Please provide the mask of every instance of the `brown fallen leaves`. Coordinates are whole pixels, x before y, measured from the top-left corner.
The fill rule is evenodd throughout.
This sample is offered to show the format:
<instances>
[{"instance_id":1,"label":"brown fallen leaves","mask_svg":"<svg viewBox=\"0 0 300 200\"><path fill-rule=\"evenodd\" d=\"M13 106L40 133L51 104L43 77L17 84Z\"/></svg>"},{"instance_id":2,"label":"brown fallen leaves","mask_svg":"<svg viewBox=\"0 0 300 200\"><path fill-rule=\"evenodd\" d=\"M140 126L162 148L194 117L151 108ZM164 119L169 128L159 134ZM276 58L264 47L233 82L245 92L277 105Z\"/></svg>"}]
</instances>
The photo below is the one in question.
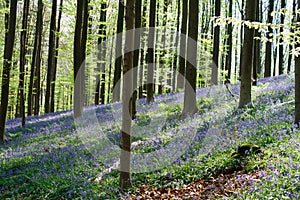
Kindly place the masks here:
<instances>
[{"instance_id":1,"label":"brown fallen leaves","mask_svg":"<svg viewBox=\"0 0 300 200\"><path fill-rule=\"evenodd\" d=\"M134 200L143 199L214 199L222 197L228 197L237 192L243 189L250 184L264 176L265 171L261 170L262 171L256 171L251 173L245 174L240 171L229 174L221 174L216 178L212 178L208 181L197 181L185 186L181 188L158 188L152 189L148 186L144 185L137 190L135 194L130 195L130 199L136 199Z\"/></svg>"}]
</instances>

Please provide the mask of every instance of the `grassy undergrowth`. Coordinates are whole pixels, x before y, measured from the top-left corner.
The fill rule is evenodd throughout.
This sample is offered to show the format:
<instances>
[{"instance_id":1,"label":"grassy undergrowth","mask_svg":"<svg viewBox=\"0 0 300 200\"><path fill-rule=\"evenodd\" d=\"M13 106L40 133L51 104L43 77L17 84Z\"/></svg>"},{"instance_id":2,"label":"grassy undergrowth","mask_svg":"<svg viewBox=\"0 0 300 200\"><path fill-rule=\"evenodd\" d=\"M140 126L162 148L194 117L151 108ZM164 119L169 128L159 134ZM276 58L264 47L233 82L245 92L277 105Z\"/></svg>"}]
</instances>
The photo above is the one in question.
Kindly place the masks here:
<instances>
[{"instance_id":1,"label":"grassy undergrowth","mask_svg":"<svg viewBox=\"0 0 300 200\"><path fill-rule=\"evenodd\" d=\"M253 100L254 108L237 109L237 104L223 86L201 89L197 93L199 112L194 118L184 121L180 121L181 102L182 94L172 94L158 97L152 107L147 107L143 101L139 102L138 118L134 123L133 131L153 128L150 123L159 124L160 132L147 135L142 131L133 136L133 141L137 144L133 151L133 155L146 155L168 147L173 140L178 141L176 148L181 149L180 154L173 159L163 167L154 170L141 173L136 172L132 173L132 188L129 192L134 193L139 186L146 185L153 187L179 187L200 179L205 180L223 173L230 173L237 170L247 172L263 169L264 177L260 180L256 180L249 186L245 187L228 199L257 199L274 198L297 199L300 191L300 147L300 137L298 128L293 126L294 98L294 82L292 77L283 76L260 80L258 87L253 89ZM58 113L28 119L29 126L23 130L18 124L20 119L8 120L9 143L0 147L0 199L117 199L122 196L118 186L118 170L114 169L102 175L100 183L93 181L112 163L99 158L99 154L105 155L110 153L104 148L94 149L90 146L112 144L118 147L120 139L118 122L113 121L112 112L118 112L120 104L94 107L90 110L96 110L96 115L101 123L96 129L92 125L87 133L98 129L107 135L107 140L101 135L94 137L81 138L76 131L76 122L72 119L71 112ZM233 156L240 144L255 144L261 147L261 153L238 157ZM178 136L178 128L190 133L190 139L180 142L181 137ZM230 85L233 94L238 94L239 87L235 85ZM118 156L117 150L112 156ZM157 154L163 158L168 156ZM186 146L182 145L187 142Z\"/></svg>"}]
</instances>

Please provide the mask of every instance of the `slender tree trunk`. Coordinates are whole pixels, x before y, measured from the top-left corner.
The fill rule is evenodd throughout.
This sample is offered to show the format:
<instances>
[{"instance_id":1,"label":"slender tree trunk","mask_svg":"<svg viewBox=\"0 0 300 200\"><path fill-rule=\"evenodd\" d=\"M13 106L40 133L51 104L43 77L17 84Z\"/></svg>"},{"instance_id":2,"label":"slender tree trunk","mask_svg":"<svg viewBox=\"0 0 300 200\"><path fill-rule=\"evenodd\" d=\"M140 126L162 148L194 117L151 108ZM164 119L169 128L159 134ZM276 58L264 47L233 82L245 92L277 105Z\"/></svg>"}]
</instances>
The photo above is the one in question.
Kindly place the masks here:
<instances>
[{"instance_id":1,"label":"slender tree trunk","mask_svg":"<svg viewBox=\"0 0 300 200\"><path fill-rule=\"evenodd\" d=\"M134 50L133 67L137 69L135 70L133 70L133 85L134 93L132 97L132 119L135 119L136 117L137 109L136 105L137 95L138 73L138 69L140 69L139 64L139 54L141 34L140 32L141 24L142 5L142 0L136 0L135 7L135 35L134 46Z\"/></svg>"},{"instance_id":2,"label":"slender tree trunk","mask_svg":"<svg viewBox=\"0 0 300 200\"><path fill-rule=\"evenodd\" d=\"M141 45L141 51L140 55L141 59L140 59L139 76L139 82L141 86L139 88L139 97L140 99L144 97L143 95L143 91L144 85L143 86L144 74L144 58L145 52L144 48L145 46L144 42L143 37L145 33L143 32L139 34L141 34L141 37L142 41L140 45ZM143 31L146 26L146 20L147 4L147 0L145 0L144 3L143 7L142 22L141 24L143 28Z\"/></svg>"},{"instance_id":3,"label":"slender tree trunk","mask_svg":"<svg viewBox=\"0 0 300 200\"><path fill-rule=\"evenodd\" d=\"M55 50L56 44L55 44L56 20L57 0L53 0L52 3L52 11L51 16L49 40L48 59L48 63L47 78L46 87L45 106L45 113L49 113L51 109L50 107L51 105L51 101L50 96L51 98L51 87L52 81L54 80L54 76L55 56Z\"/></svg>"},{"instance_id":4,"label":"slender tree trunk","mask_svg":"<svg viewBox=\"0 0 300 200\"><path fill-rule=\"evenodd\" d=\"M54 63L54 67L51 88L51 93L50 100L51 98L50 107L50 112L54 112L55 111L54 107L55 109L54 101L55 103L55 83L56 79L57 65L59 50L58 52L59 46L59 35L57 35L56 38L56 43L55 41L56 46L55 53ZM57 27L57 31L58 33L60 32L61 22L62 14L63 0L60 1L59 11Z\"/></svg>"},{"instance_id":5,"label":"slender tree trunk","mask_svg":"<svg viewBox=\"0 0 300 200\"><path fill-rule=\"evenodd\" d=\"M130 110L131 105L130 98L133 90L132 86L133 82L132 78L133 74L132 75L133 61L133 53L132 49L134 48L134 33L129 31L134 29L134 10L135 0L127 0L126 5L126 31L125 47L124 64L123 77L124 75L123 81L124 91L122 97L122 134L121 143L120 166L120 187L123 189L127 189L131 187L130 172L130 162L131 140L130 134L131 132L131 108Z\"/></svg>"},{"instance_id":6,"label":"slender tree trunk","mask_svg":"<svg viewBox=\"0 0 300 200\"><path fill-rule=\"evenodd\" d=\"M293 54L289 53L288 58L288 67L287 72L290 73L291 71L292 62ZM296 20L296 0L293 0L293 17L291 21L291 23L294 23ZM293 48L293 44L289 44L289 50L290 52ZM291 31L292 35L294 33L294 29L292 28L291 27Z\"/></svg>"},{"instance_id":7,"label":"slender tree trunk","mask_svg":"<svg viewBox=\"0 0 300 200\"><path fill-rule=\"evenodd\" d=\"M74 40L74 97L73 95L74 101L73 105L74 111L74 118L77 118L82 116L83 109L84 95L84 74L85 62L84 64L86 48L87 33L88 11L88 4L87 0L77 0L77 7L76 20Z\"/></svg>"},{"instance_id":8,"label":"slender tree trunk","mask_svg":"<svg viewBox=\"0 0 300 200\"><path fill-rule=\"evenodd\" d=\"M42 0L38 0L38 8L37 15L35 32L34 47L32 57L29 88L28 97L28 116L30 116L34 113L38 113L39 108L35 108L36 104L39 107L38 103L34 103L40 98L38 98L37 93L38 92L36 87L39 85L39 77L36 77L37 73L38 69L40 65L41 59L40 61L42 35L43 27L43 8L44 6ZM33 109L34 106L34 111Z\"/></svg>"},{"instance_id":9,"label":"slender tree trunk","mask_svg":"<svg viewBox=\"0 0 300 200\"><path fill-rule=\"evenodd\" d=\"M252 106L251 94L252 78L252 72L254 53L254 31L252 27L252 29L245 25L244 30L244 41L242 59L242 68L241 79L240 98L239 107ZM255 20L256 10L256 6L257 0L247 0L246 3L246 20L250 21L254 21Z\"/></svg>"},{"instance_id":10,"label":"slender tree trunk","mask_svg":"<svg viewBox=\"0 0 300 200\"><path fill-rule=\"evenodd\" d=\"M266 45L265 63L265 70L264 77L270 77L271 75L271 69L272 51L272 42L267 42ZM269 0L268 17L268 23L273 23L273 18L272 14L274 7L274 0ZM273 37L272 35L273 31L272 29L269 25L268 30L268 37L267 37L270 41Z\"/></svg>"},{"instance_id":11,"label":"slender tree trunk","mask_svg":"<svg viewBox=\"0 0 300 200\"><path fill-rule=\"evenodd\" d=\"M156 7L156 0L150 0L150 13L149 18L150 22L149 23L150 31L149 29L148 43L147 62L148 66L147 73L147 102L149 105L149 103L154 101L153 80L154 82L154 69L155 65L154 60L154 50L155 28Z\"/></svg>"},{"instance_id":12,"label":"slender tree trunk","mask_svg":"<svg viewBox=\"0 0 300 200\"><path fill-rule=\"evenodd\" d=\"M103 62L105 58L106 60L106 52L105 48L102 43L103 42L106 40L106 37L102 37L105 35L106 35L106 27L104 24L106 21L106 3L103 3L101 6L100 21L102 22L104 22L99 25L99 35L103 35L100 37L98 39L98 46L99 48L101 47L102 48L97 50L99 51L98 55L97 72L96 81L95 100L95 105L97 105L99 104L99 100L101 100L101 104L104 104L105 100L105 63L100 63ZM101 77L100 75L101 73ZM100 89L101 87L101 91Z\"/></svg>"},{"instance_id":13,"label":"slender tree trunk","mask_svg":"<svg viewBox=\"0 0 300 200\"><path fill-rule=\"evenodd\" d=\"M220 26L215 26L214 31L213 51L213 56L212 73L212 84L217 85L218 83L218 77L219 59L219 55L220 37ZM219 17L220 16L221 6L220 0L216 0L215 3L215 17Z\"/></svg>"},{"instance_id":14,"label":"slender tree trunk","mask_svg":"<svg viewBox=\"0 0 300 200\"><path fill-rule=\"evenodd\" d=\"M115 102L120 101L120 95L121 91L120 88L121 84L117 84L121 79L121 74L122 54L122 36L124 16L124 0L119 0L118 19L117 26L117 30L116 49L116 53L115 51L116 56L115 67L113 85L113 100L111 101Z\"/></svg>"},{"instance_id":15,"label":"slender tree trunk","mask_svg":"<svg viewBox=\"0 0 300 200\"><path fill-rule=\"evenodd\" d=\"M259 70L261 63L261 53L260 49L261 45L260 44L260 40L255 40L254 43L254 52L255 50L254 57L253 74L253 78L254 80L253 85L257 86L258 76ZM259 22L260 22L260 15L259 17L260 9L260 5L259 0L257 1L256 10L256 21ZM254 36L260 38L261 36L260 32L256 29L254 33Z\"/></svg>"},{"instance_id":16,"label":"slender tree trunk","mask_svg":"<svg viewBox=\"0 0 300 200\"><path fill-rule=\"evenodd\" d=\"M279 41L280 42L279 47L279 75L284 73L284 55L283 40L281 37ZM286 6L286 0L281 0L281 9L284 9ZM283 14L281 14L281 22L282 26L284 24L284 20L285 18ZM280 30L281 34L283 31L283 27L281 27Z\"/></svg>"},{"instance_id":17,"label":"slender tree trunk","mask_svg":"<svg viewBox=\"0 0 300 200\"><path fill-rule=\"evenodd\" d=\"M101 87L100 94L101 104L105 104L105 84L106 74L105 68L106 64L104 63L102 63L101 66ZM101 6L101 15L102 19L100 19L101 21L106 22L106 7L107 9L106 3L103 3ZM101 31L102 29L102 34L104 37L103 36L102 41L105 42L106 38L106 25L102 25L100 29ZM102 54L103 56L104 54L104 60L106 57L106 47L104 47Z\"/></svg>"},{"instance_id":18,"label":"slender tree trunk","mask_svg":"<svg viewBox=\"0 0 300 200\"><path fill-rule=\"evenodd\" d=\"M5 128L7 112L9 92L10 72L12 60L13 51L15 36L16 23L17 7L17 0L11 0L10 3L10 11L8 23L8 32L7 37L5 42L4 53L4 63L2 74L1 96L1 100L0 113L1 111L0 120L0 143L4 143L7 139L5 133Z\"/></svg>"},{"instance_id":19,"label":"slender tree trunk","mask_svg":"<svg viewBox=\"0 0 300 200\"><path fill-rule=\"evenodd\" d=\"M297 124L299 128L300 118L300 57L299 55L295 57L295 124ZM295 48L300 48L300 44L299 40L296 39L296 43ZM300 23L300 16L298 13L297 16L297 22ZM300 1L300 0L298 0L298 7L299 9ZM299 28L299 25L296 27Z\"/></svg>"},{"instance_id":20,"label":"slender tree trunk","mask_svg":"<svg viewBox=\"0 0 300 200\"><path fill-rule=\"evenodd\" d=\"M196 87L197 65L197 49L198 35L199 5L199 1L191 0L189 0L189 18L188 35L187 50L186 73L186 79L184 95L184 106L183 111L181 117L183 119L196 113L198 110L196 103Z\"/></svg>"},{"instance_id":21,"label":"slender tree trunk","mask_svg":"<svg viewBox=\"0 0 300 200\"><path fill-rule=\"evenodd\" d=\"M22 119L22 125L24 128L25 124L25 99L24 95L25 85L25 74L26 54L26 48L27 34L28 16L29 10L29 6L30 0L26 0L24 1L23 10L22 29L21 34L20 45L21 43L20 50L20 67L19 84L18 88L19 92L19 99L20 101L19 110L20 108L19 112Z\"/></svg>"},{"instance_id":22,"label":"slender tree trunk","mask_svg":"<svg viewBox=\"0 0 300 200\"><path fill-rule=\"evenodd\" d=\"M180 44L180 48L179 67L179 72L177 78L177 90L182 89L184 86L185 68L186 68L185 63L186 65L186 49L187 31L188 13L188 0L183 0L182 3L182 14L181 31Z\"/></svg>"},{"instance_id":23,"label":"slender tree trunk","mask_svg":"<svg viewBox=\"0 0 300 200\"><path fill-rule=\"evenodd\" d=\"M228 47L228 53L226 57L226 66L225 70L227 70L227 76L226 78L230 80L231 78L232 61L232 48L233 50L232 39L233 39L232 34L233 27L232 23L229 23L228 26L228 31L227 29L228 35L227 45ZM233 0L229 0L229 8L228 17L232 18L233 6Z\"/></svg>"},{"instance_id":24,"label":"slender tree trunk","mask_svg":"<svg viewBox=\"0 0 300 200\"><path fill-rule=\"evenodd\" d=\"M179 53L178 49L180 33L179 34L180 28L179 30L180 22L180 11L181 13L180 6L180 0L177 0L177 17L176 24L177 24L176 28L176 32L175 45L174 45L176 49L175 51L175 55L173 61L173 74L172 78L173 76L172 85L172 92L175 92L176 90L176 82L175 84L176 79L177 63L178 65L177 60L178 62Z\"/></svg>"}]
</instances>

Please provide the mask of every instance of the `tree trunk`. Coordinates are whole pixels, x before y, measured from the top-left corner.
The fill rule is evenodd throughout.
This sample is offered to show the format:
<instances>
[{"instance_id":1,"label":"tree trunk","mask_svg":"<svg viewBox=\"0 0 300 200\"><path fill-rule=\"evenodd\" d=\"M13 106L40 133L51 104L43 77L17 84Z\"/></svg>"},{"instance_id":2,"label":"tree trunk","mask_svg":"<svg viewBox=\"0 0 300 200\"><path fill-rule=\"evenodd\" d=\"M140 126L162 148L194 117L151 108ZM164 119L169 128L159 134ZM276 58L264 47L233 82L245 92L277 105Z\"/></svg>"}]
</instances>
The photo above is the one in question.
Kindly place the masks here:
<instances>
[{"instance_id":1,"label":"tree trunk","mask_svg":"<svg viewBox=\"0 0 300 200\"><path fill-rule=\"evenodd\" d=\"M122 36L124 16L124 0L119 0L118 20L117 25L117 33L116 46L116 50L115 54L116 54L114 77L113 84L113 100L111 101L115 102L120 101L120 92L121 94L120 88L121 84L117 84L121 79L121 73L122 67L121 69L122 61Z\"/></svg>"},{"instance_id":2,"label":"tree trunk","mask_svg":"<svg viewBox=\"0 0 300 200\"><path fill-rule=\"evenodd\" d=\"M98 47L102 49L98 49L98 53L97 72L96 81L95 100L95 105L97 105L99 104L99 100L101 100L101 104L104 104L105 100L105 63L100 63L106 59L106 52L105 48L102 43L103 42L107 39L104 37L103 36L106 35L106 27L104 24L106 21L106 3L101 4L100 22L104 22L99 25L99 30L98 32L101 37L98 38ZM101 73L101 77L100 75ZM100 89L101 87L101 91Z\"/></svg>"},{"instance_id":3,"label":"tree trunk","mask_svg":"<svg viewBox=\"0 0 300 200\"><path fill-rule=\"evenodd\" d=\"M212 73L211 77L212 79L212 84L217 85L218 83L218 77L219 59L219 55L220 37L220 26L215 26L214 31L213 51L213 56ZM221 6L220 0L216 0L215 3L215 17L219 17L220 16Z\"/></svg>"},{"instance_id":4,"label":"tree trunk","mask_svg":"<svg viewBox=\"0 0 300 200\"><path fill-rule=\"evenodd\" d=\"M132 49L134 48L134 33L128 31L134 29L134 10L135 0L127 0L126 5L126 27L125 52L126 52L124 56L123 84L122 107L122 134L121 143L120 166L120 187L125 190L131 187L130 172L130 162L131 140L130 134L131 132L131 108L130 110L131 105L130 98L132 94L133 90L132 86L133 82L132 78L133 74L132 75L133 61L133 53Z\"/></svg>"},{"instance_id":5,"label":"tree trunk","mask_svg":"<svg viewBox=\"0 0 300 200\"><path fill-rule=\"evenodd\" d=\"M11 0L10 3L10 11L8 23L8 32L7 37L5 42L4 53L4 63L2 74L1 96L1 104L0 109L1 113L0 118L0 143L4 143L7 139L5 133L5 128L7 112L9 92L10 72L12 61L13 50L15 37L16 22L17 8L17 0Z\"/></svg>"},{"instance_id":6,"label":"tree trunk","mask_svg":"<svg viewBox=\"0 0 300 200\"><path fill-rule=\"evenodd\" d=\"M181 116L182 120L188 116L194 115L198 110L196 103L196 87L197 65L197 53L198 31L198 25L199 15L198 17L199 9L199 1L191 0L189 0L189 18L188 35L187 50L186 73L186 79L184 95L184 106L183 111Z\"/></svg>"},{"instance_id":7,"label":"tree trunk","mask_svg":"<svg viewBox=\"0 0 300 200\"><path fill-rule=\"evenodd\" d=\"M177 63L179 55L178 48L180 33L179 34L180 28L179 30L180 20L180 0L177 0L177 18L176 23L177 21L176 29L176 33L175 44L174 46L176 50L175 49L175 54L173 62L173 74L172 78L173 76L172 83L172 92L175 92L176 88L176 82L175 84L176 77Z\"/></svg>"},{"instance_id":8,"label":"tree trunk","mask_svg":"<svg viewBox=\"0 0 300 200\"><path fill-rule=\"evenodd\" d=\"M74 94L73 99L74 97L73 109L74 107L74 118L82 117L84 98L84 74L85 62L84 64L85 59L86 45L87 36L88 8L88 4L87 0L77 0L77 7L76 20L74 40Z\"/></svg>"},{"instance_id":9,"label":"tree trunk","mask_svg":"<svg viewBox=\"0 0 300 200\"><path fill-rule=\"evenodd\" d=\"M233 50L232 39L233 39L232 34L233 27L232 23L229 23L228 26L228 31L227 29L228 35L227 45L228 47L228 53L226 57L226 66L225 70L227 70L227 76L226 78L230 80L231 79L232 59L232 48ZM228 17L232 18L233 6L233 0L229 0L229 10Z\"/></svg>"},{"instance_id":10,"label":"tree trunk","mask_svg":"<svg viewBox=\"0 0 300 200\"><path fill-rule=\"evenodd\" d=\"M57 65L58 56L59 50L58 52L59 44L59 35L57 35L56 38L56 43L55 41L56 46L55 51L54 65L53 76L51 87L51 93L50 100L51 98L50 107L50 112L54 112L55 110L55 104L54 106L55 98L55 83L56 79ZM61 0L59 8L59 13L57 27L57 31L59 34L60 30L62 14L63 0Z\"/></svg>"},{"instance_id":11,"label":"tree trunk","mask_svg":"<svg viewBox=\"0 0 300 200\"><path fill-rule=\"evenodd\" d=\"M22 27L20 43L20 67L19 84L18 88L19 92L19 99L20 101L19 110L20 108L19 112L22 119L22 125L24 128L25 124L25 99L24 95L25 83L25 75L26 55L26 50L27 32L28 18L29 6L30 0L26 0L24 1L23 12Z\"/></svg>"},{"instance_id":12,"label":"tree trunk","mask_svg":"<svg viewBox=\"0 0 300 200\"><path fill-rule=\"evenodd\" d=\"M242 59L241 85L240 92L240 98L239 107L252 106L251 97L252 74L253 61L254 53L254 31L253 27L252 29L245 25L244 30L244 41ZM246 3L246 20L250 21L254 21L255 19L256 11L256 6L257 0L247 0Z\"/></svg>"},{"instance_id":13,"label":"tree trunk","mask_svg":"<svg viewBox=\"0 0 300 200\"><path fill-rule=\"evenodd\" d=\"M266 44L265 64L265 70L264 77L270 77L271 75L271 69L272 51L272 42L268 41ZM274 7L274 0L269 0L268 23L273 23L273 18L272 14ZM272 35L273 31L272 29L269 25L268 30L267 37L270 41L273 37Z\"/></svg>"},{"instance_id":14,"label":"tree trunk","mask_svg":"<svg viewBox=\"0 0 300 200\"><path fill-rule=\"evenodd\" d=\"M155 28L156 7L156 0L150 0L150 6L149 25L150 29L149 30L148 43L147 62L148 66L147 71L147 98L146 100L148 104L154 101L153 80L154 82L154 69L155 65L154 60L154 48Z\"/></svg>"},{"instance_id":15,"label":"tree trunk","mask_svg":"<svg viewBox=\"0 0 300 200\"><path fill-rule=\"evenodd\" d=\"M255 50L254 56L253 73L253 78L254 80L253 85L257 86L258 76L259 70L261 63L261 55L260 50L261 46L260 44L260 40L255 40L254 43L254 52ZM259 14L260 10L260 5L259 0L257 1L256 10L256 21L259 22L260 22L260 18ZM256 29L254 33L254 36L260 38L261 36L260 32Z\"/></svg>"},{"instance_id":16,"label":"tree trunk","mask_svg":"<svg viewBox=\"0 0 300 200\"><path fill-rule=\"evenodd\" d=\"M140 71L139 62L139 55L140 43L141 35L140 31L141 25L142 3L142 0L136 0L135 7L135 35L134 46L134 50L133 67L137 69L135 70L133 70L133 84L134 94L132 97L132 119L134 119L136 118L137 108L136 102L137 98L137 94L138 74L138 68Z\"/></svg>"},{"instance_id":17,"label":"tree trunk","mask_svg":"<svg viewBox=\"0 0 300 200\"><path fill-rule=\"evenodd\" d=\"M295 57L295 124L297 124L299 128L300 114L300 57L299 55ZM296 39L295 49L296 48L300 48L300 44L299 40ZM298 13L297 18L297 22L300 23L300 16ZM300 0L298 0L298 8L300 4Z\"/></svg>"},{"instance_id":18,"label":"tree trunk","mask_svg":"<svg viewBox=\"0 0 300 200\"><path fill-rule=\"evenodd\" d=\"M283 38L280 38L279 43L280 41L279 48L279 75L283 74L284 72L284 54L283 50L284 52L283 45ZM284 9L286 6L286 0L281 0L281 9ZM281 22L282 26L284 24L284 20L285 18L283 14L281 14ZM281 34L283 31L283 27L281 27L280 30Z\"/></svg>"},{"instance_id":19,"label":"tree trunk","mask_svg":"<svg viewBox=\"0 0 300 200\"><path fill-rule=\"evenodd\" d=\"M292 62L293 54L289 53L288 58L288 67L287 72L290 73L291 71ZM296 0L293 0L293 19L292 17L291 23L294 23L296 20ZM289 50L290 52L293 48L293 44L289 44ZM291 27L291 31L292 35L294 33L294 29L292 28ZM293 42L295 41L290 41Z\"/></svg>"},{"instance_id":20,"label":"tree trunk","mask_svg":"<svg viewBox=\"0 0 300 200\"><path fill-rule=\"evenodd\" d=\"M105 104L105 82L106 76L105 65L106 65L105 63L101 63L101 87L100 94L101 104ZM99 19L104 22L106 22L106 7L107 9L106 3L103 3L101 6L101 17L103 18ZM101 32L101 35L105 36L103 37L101 42L105 42L106 38L106 25L104 25L102 24L100 28ZM106 47L105 47L101 50L103 51L102 54L104 56L103 59L106 59Z\"/></svg>"},{"instance_id":21,"label":"tree trunk","mask_svg":"<svg viewBox=\"0 0 300 200\"><path fill-rule=\"evenodd\" d=\"M52 81L54 80L54 76L55 56L55 50L56 44L55 44L56 20L57 0L53 0L52 3L52 11L51 16L49 40L48 59L47 79L46 83L46 87L45 106L45 113L49 113L51 109L50 107L51 105L51 101L50 97L52 96L51 93L51 89Z\"/></svg>"},{"instance_id":22,"label":"tree trunk","mask_svg":"<svg viewBox=\"0 0 300 200\"><path fill-rule=\"evenodd\" d=\"M37 73L36 71L39 71L38 67L39 68L41 60L40 61L42 35L43 27L43 11L44 5L42 1L43 0L39 0L38 3L38 7L35 32L34 46L32 58L29 87L28 98L28 116L30 116L34 113L36 113L39 109L34 107L36 106L40 106L34 102L38 99L37 94L37 87L39 80L36 79L39 77L36 77Z\"/></svg>"},{"instance_id":23,"label":"tree trunk","mask_svg":"<svg viewBox=\"0 0 300 200\"><path fill-rule=\"evenodd\" d=\"M145 53L144 46L145 48L144 41L145 40L142 40L141 45L141 53L140 57L141 57L140 61L139 74L139 81L140 85L139 90L139 99L144 98L143 93L144 84L143 86L144 74L144 57ZM141 26L143 27L143 31L146 26L146 20L147 4L147 0L145 0L144 3L143 8L143 12L142 16L143 16L141 20L142 20ZM143 39L143 36L146 34L143 32L139 34L141 34L141 39Z\"/></svg>"},{"instance_id":24,"label":"tree trunk","mask_svg":"<svg viewBox=\"0 0 300 200\"><path fill-rule=\"evenodd\" d=\"M186 49L187 31L188 13L188 0L183 0L182 3L182 17L181 28L180 47L179 68L179 72L177 78L177 90L182 89L184 86L184 81L186 66L185 67L186 61Z\"/></svg>"}]
</instances>

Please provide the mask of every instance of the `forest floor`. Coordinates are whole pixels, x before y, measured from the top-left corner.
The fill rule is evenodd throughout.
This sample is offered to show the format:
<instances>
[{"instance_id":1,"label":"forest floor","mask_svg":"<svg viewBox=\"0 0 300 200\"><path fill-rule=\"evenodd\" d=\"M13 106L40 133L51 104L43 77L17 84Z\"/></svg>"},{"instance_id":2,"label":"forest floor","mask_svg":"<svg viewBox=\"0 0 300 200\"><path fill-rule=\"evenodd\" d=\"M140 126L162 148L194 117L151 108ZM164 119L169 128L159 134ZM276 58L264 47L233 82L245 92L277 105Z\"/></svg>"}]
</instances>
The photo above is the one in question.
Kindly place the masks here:
<instances>
[{"instance_id":1,"label":"forest floor","mask_svg":"<svg viewBox=\"0 0 300 200\"><path fill-rule=\"evenodd\" d=\"M82 119L74 120L71 111L60 112L28 118L26 127L22 129L20 119L7 120L8 143L1 146L0 153L0 199L157 199L259 199L272 198L298 199L300 194L300 138L299 129L293 125L294 113L294 77L287 75L261 79L257 87L253 87L253 108L237 109L238 104L224 86L217 86L197 89L197 99L199 112L192 118L181 121L180 114L182 109L183 93L158 96L153 104L147 105L143 99L138 102L138 116L132 125L132 157L131 162L132 188L125 194L120 191L118 186L119 180L118 172L120 148L121 103L86 108ZM230 90L238 99L239 89L238 85L229 85ZM244 152L240 151L245 144L252 146Z\"/></svg>"}]
</instances>

